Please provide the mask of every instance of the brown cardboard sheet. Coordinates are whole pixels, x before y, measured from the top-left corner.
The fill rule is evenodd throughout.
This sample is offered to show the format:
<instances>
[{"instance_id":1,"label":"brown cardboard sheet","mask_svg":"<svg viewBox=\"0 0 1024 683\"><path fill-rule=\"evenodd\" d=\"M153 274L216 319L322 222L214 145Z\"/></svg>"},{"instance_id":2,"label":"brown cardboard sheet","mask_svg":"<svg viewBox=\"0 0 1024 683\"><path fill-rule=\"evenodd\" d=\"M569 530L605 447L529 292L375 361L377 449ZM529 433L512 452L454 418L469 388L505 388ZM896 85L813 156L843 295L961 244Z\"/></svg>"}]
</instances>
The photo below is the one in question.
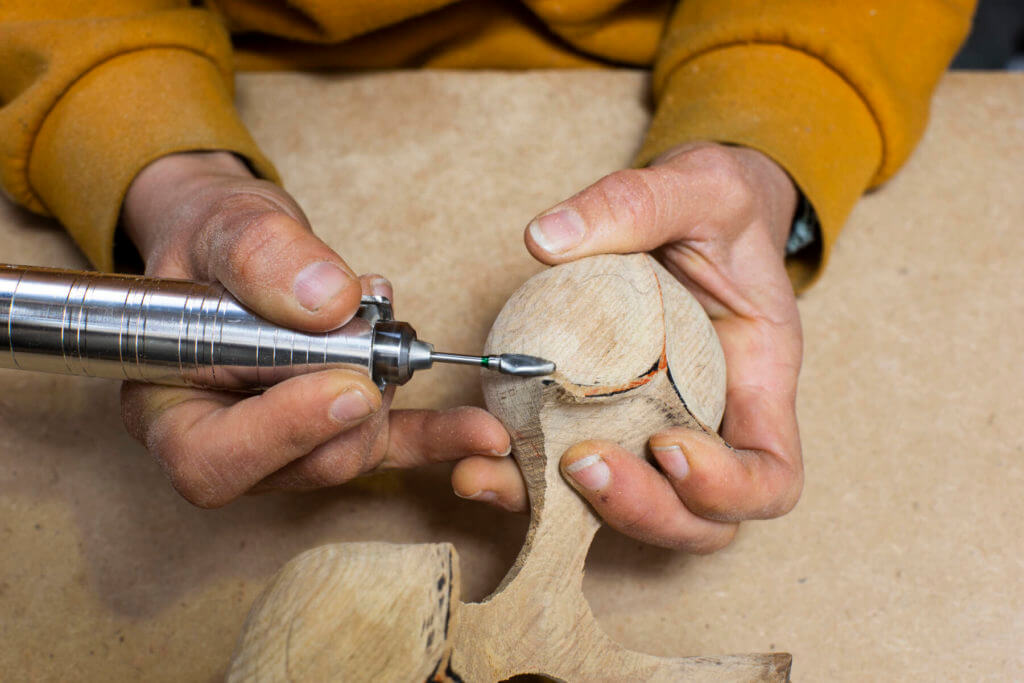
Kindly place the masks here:
<instances>
[{"instance_id":1,"label":"brown cardboard sheet","mask_svg":"<svg viewBox=\"0 0 1024 683\"><path fill-rule=\"evenodd\" d=\"M807 347L799 403L807 473L806 493L795 511L781 520L745 524L733 546L710 557L689 557L602 532L588 560L586 592L605 630L632 648L674 655L786 650L794 654L794 680L1008 680L1024 675L1024 428L1024 75L952 74L942 81L924 142L897 178L859 203L822 281L801 300ZM527 520L454 498L443 468L373 477L318 494L250 496L216 512L193 509L172 491L159 468L121 429L116 383L0 370L0 678L7 680L214 680L223 672L250 604L270 576L293 555L321 543L358 540L453 541L461 554L464 596L479 599L495 586L520 546ZM398 313L441 348L476 350L505 298L537 268L521 246L521 229L534 214L632 159L648 117L645 76L631 72L589 71L514 74L430 72L343 76L271 74L240 76L238 98L244 117L321 234L358 270L384 272L395 282ZM84 266L74 247L54 225L0 201L2 262ZM401 406L447 406L481 401L476 370L444 367L420 374L399 393Z\"/></svg>"}]
</instances>

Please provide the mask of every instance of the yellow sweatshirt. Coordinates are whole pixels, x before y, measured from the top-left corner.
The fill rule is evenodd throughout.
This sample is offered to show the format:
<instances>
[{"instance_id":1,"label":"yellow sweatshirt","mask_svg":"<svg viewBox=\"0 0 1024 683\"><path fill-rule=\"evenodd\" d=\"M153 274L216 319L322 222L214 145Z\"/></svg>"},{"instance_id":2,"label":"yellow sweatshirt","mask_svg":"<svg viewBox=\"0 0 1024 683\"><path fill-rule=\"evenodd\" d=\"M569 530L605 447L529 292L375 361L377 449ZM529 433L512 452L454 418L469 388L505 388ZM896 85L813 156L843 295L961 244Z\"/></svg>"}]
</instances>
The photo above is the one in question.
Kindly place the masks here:
<instances>
[{"instance_id":1,"label":"yellow sweatshirt","mask_svg":"<svg viewBox=\"0 0 1024 683\"><path fill-rule=\"evenodd\" d=\"M192 150L230 150L246 158L258 174L276 181L277 175L242 124L232 104L233 69L313 69L409 67L474 68L576 67L625 65L653 67L656 112L637 162L643 164L681 141L708 140L745 145L762 151L786 169L817 212L822 230L822 244L788 265L795 284L802 289L818 274L852 206L864 190L885 180L903 163L923 131L933 88L969 28L974 0L680 0L347 0L210 0L204 4L178 0L3 0L0 4L0 183L8 196L29 209L58 218L94 264L101 269L113 268L113 242L123 197L134 176L149 162L169 153Z\"/></svg>"}]
</instances>

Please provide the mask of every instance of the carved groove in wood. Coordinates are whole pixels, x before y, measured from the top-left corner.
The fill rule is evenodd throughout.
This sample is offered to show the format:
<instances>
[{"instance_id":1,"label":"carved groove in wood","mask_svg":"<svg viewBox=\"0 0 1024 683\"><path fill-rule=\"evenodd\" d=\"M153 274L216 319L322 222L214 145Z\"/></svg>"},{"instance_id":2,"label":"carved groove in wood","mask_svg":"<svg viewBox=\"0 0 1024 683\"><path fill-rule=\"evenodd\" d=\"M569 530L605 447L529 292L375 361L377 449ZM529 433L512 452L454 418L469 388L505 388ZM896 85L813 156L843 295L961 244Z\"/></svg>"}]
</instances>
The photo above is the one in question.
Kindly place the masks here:
<instances>
[{"instance_id":1,"label":"carved groove in wood","mask_svg":"<svg viewBox=\"0 0 1024 683\"><path fill-rule=\"evenodd\" d=\"M512 350L553 359L559 367L554 377L526 380L485 373L484 390L488 408L507 425L530 496L531 524L521 552L499 587L481 603L459 603L457 557L450 545L341 544L313 550L296 558L280 572L251 610L230 670L228 680L375 680L498 681L529 672L567 681L787 681L792 657L784 653L678 658L658 657L624 649L601 631L581 590L585 560L600 520L562 478L557 461L567 448L583 439L609 439L645 458L648 435L670 425L715 432L724 410L725 364L714 330L697 301L649 255L596 256L547 270L528 280L509 300L494 325L487 342L487 353Z\"/></svg>"}]
</instances>

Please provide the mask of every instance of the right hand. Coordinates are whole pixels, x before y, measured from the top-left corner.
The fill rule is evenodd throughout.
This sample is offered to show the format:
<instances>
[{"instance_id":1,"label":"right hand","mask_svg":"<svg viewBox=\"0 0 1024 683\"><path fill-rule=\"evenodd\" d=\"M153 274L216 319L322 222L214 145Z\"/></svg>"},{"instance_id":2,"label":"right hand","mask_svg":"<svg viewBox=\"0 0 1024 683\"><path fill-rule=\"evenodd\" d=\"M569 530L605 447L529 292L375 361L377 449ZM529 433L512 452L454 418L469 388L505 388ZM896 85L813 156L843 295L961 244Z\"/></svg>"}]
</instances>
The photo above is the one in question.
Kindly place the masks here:
<instances>
[{"instance_id":1,"label":"right hand","mask_svg":"<svg viewBox=\"0 0 1024 683\"><path fill-rule=\"evenodd\" d=\"M219 507L248 491L276 489L304 490L336 485L373 470L416 466L477 455L505 456L509 449L509 436L498 420L482 409L465 407L442 411L389 411L393 388L382 396L368 376L349 370L329 370L291 378L257 395L247 397L221 391L163 387L127 382L122 387L122 414L128 430L160 461L176 490L196 506ZM327 331L343 325L356 313L362 293L391 296L391 284L379 275L356 276L346 263L313 233L298 204L277 185L254 178L240 159L227 152L199 152L166 156L144 168L130 186L123 207L123 225L145 260L147 276L219 282L250 309L278 324L307 331Z\"/></svg>"}]
</instances>

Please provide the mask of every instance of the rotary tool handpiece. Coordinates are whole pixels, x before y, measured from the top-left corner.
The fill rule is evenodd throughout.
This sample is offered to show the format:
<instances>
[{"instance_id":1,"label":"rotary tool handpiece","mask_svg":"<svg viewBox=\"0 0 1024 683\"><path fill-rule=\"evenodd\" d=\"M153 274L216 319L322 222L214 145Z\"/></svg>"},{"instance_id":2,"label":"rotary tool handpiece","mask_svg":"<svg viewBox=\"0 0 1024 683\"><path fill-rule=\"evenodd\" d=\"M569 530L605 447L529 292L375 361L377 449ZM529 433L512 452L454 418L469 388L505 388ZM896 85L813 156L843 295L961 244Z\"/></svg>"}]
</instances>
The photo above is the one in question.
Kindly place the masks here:
<instances>
[{"instance_id":1,"label":"rotary tool handpiece","mask_svg":"<svg viewBox=\"0 0 1024 683\"><path fill-rule=\"evenodd\" d=\"M357 369L370 375L382 391L390 384L405 384L416 370L430 368L435 361L472 364L513 375L538 376L553 373L554 364L536 357L511 354L485 357L435 353L432 345L419 340L410 324L393 320L390 301L383 297L364 297L357 315L341 328L327 333L303 333L270 323L245 308L220 286L183 281L20 266L0 265L0 367L164 384L248 391L264 388L296 375L331 368Z\"/></svg>"}]
</instances>

